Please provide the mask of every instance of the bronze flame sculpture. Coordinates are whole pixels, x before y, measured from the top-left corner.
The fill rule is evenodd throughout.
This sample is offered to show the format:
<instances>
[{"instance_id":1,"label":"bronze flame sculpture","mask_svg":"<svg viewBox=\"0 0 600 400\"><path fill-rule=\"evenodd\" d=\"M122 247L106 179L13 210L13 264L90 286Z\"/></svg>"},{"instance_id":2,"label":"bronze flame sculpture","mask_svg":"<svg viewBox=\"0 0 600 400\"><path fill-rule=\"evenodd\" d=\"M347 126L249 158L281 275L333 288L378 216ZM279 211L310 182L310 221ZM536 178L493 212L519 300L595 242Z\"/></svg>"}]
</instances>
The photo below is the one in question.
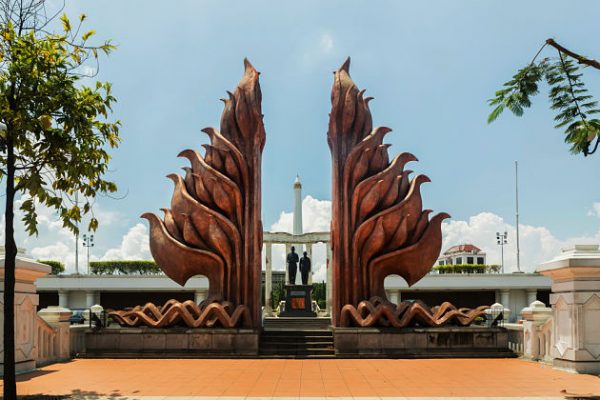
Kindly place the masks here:
<instances>
[{"instance_id":1,"label":"bronze flame sculpture","mask_svg":"<svg viewBox=\"0 0 600 400\"><path fill-rule=\"evenodd\" d=\"M258 328L261 324L260 306L262 233L261 212L261 158L265 140L258 71L245 59L245 73L237 88L226 100L219 131L213 128L202 129L212 140L205 148L205 156L194 150L184 150L178 155L189 160L192 168L185 168L185 178L175 174L167 176L176 184L170 209L163 209L164 220L151 213L142 214L150 222L150 247L152 255L165 274L181 285L194 275L205 275L209 281L209 298L197 306L193 301L179 302L172 299L160 308L150 303L128 310L110 312L111 316L124 326L167 327L180 324L195 328L238 327ZM441 249L441 223L449 214L440 213L429 219L431 210L422 210L420 185L430 180L422 174L410 179L411 170L404 170L405 163L418 160L411 153L402 153L390 162L383 138L391 129L383 127L373 129L368 97L358 89L349 76L350 58L336 72L331 96L332 106L327 137L333 160L333 189L331 230L333 281L333 325L338 326L384 326L403 327L413 324L436 326L447 324L467 325L483 313L484 306L471 310L457 308L448 303L432 308L419 301L406 301L396 305L386 299L384 281L387 275L399 274L412 286L430 271Z\"/></svg>"},{"instance_id":2,"label":"bronze flame sculpture","mask_svg":"<svg viewBox=\"0 0 600 400\"><path fill-rule=\"evenodd\" d=\"M191 302L176 304L172 301L159 308L151 304L128 311L118 311L111 313L122 325L133 326L141 324L158 327L182 322L191 327L209 327L218 322L221 327L259 327L261 322L260 305L262 232L261 211L261 161L265 140L259 80L259 74L248 60L244 60L245 73L235 91L225 100L219 131L214 128L202 129L210 138L211 144L204 145L205 156L194 150L184 150L178 155L189 160L192 168L185 168L185 178L175 174L167 176L176 184L169 209L163 209L164 220L152 213L142 214L150 222L150 250L157 263L168 277L183 286L191 276L204 275L209 279L209 298L198 306Z\"/></svg>"},{"instance_id":3,"label":"bronze flame sculpture","mask_svg":"<svg viewBox=\"0 0 600 400\"><path fill-rule=\"evenodd\" d=\"M422 210L420 185L430 180L424 175L417 175L412 181L409 177L412 171L403 169L406 163L418 160L411 153L401 153L390 162L387 150L389 145L383 143L383 138L391 129L384 127L372 128L372 119L368 104L372 98L364 96L364 90L360 91L349 76L350 58L345 63L336 71L331 96L332 106L327 137L332 156L333 167L331 236L332 240L333 294L333 322L335 326L365 326L382 325L404 326L416 322L431 326L454 321L463 324L482 313L468 314L454 309L451 305L444 305L434 311L420 302L402 303L397 306L385 300L384 279L391 274L400 275L411 286L428 273L440 253L442 241L441 223L449 214L441 212L429 219L430 210Z\"/></svg>"}]
</instances>

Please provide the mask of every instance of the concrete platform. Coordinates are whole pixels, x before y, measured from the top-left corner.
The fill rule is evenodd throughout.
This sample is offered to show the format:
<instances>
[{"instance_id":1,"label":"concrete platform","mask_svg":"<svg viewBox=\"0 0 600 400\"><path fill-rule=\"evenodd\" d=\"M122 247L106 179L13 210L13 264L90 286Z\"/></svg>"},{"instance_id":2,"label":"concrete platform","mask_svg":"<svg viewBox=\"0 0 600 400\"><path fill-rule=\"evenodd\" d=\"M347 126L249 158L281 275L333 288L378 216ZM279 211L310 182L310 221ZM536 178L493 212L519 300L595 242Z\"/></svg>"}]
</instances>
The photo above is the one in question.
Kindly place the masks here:
<instances>
[{"instance_id":1,"label":"concrete platform","mask_svg":"<svg viewBox=\"0 0 600 400\"><path fill-rule=\"evenodd\" d=\"M336 357L359 358L447 358L451 357L470 358L503 358L516 356L508 347L508 332L503 328L473 327L442 327L438 328L405 328L401 329L389 328L333 328Z\"/></svg>"}]
</instances>

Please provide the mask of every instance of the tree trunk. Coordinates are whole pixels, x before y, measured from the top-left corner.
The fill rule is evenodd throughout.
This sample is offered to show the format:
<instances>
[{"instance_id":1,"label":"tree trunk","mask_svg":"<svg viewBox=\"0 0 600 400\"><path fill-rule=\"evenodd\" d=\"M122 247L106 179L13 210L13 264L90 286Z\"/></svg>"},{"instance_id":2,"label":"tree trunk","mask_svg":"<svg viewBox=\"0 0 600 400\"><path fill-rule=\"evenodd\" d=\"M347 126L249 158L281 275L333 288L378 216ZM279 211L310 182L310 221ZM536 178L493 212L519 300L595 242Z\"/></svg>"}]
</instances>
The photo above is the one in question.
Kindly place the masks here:
<instances>
[{"instance_id":1,"label":"tree trunk","mask_svg":"<svg viewBox=\"0 0 600 400\"><path fill-rule=\"evenodd\" d=\"M15 327L14 320L15 316L14 311L15 271L17 249L14 237L14 208L15 186L15 162L13 142L10 137L10 132L6 132L8 137L7 144L7 164L6 187L5 230L5 249L4 272L4 359L3 391L4 399L16 399L15 354L15 346L14 333Z\"/></svg>"}]
</instances>

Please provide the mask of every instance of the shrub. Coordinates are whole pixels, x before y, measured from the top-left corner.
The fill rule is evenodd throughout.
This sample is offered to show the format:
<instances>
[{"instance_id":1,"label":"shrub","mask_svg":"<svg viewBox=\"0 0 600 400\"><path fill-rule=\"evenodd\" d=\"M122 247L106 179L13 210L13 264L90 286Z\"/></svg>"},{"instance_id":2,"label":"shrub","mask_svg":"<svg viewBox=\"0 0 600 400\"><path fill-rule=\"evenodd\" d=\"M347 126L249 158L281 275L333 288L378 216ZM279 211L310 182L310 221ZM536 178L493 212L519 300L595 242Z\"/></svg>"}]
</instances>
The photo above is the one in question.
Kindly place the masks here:
<instances>
[{"instance_id":1,"label":"shrub","mask_svg":"<svg viewBox=\"0 0 600 400\"><path fill-rule=\"evenodd\" d=\"M51 266L51 275L58 275L64 272L65 268L64 264L58 261L52 260L37 260L37 262Z\"/></svg>"},{"instance_id":2,"label":"shrub","mask_svg":"<svg viewBox=\"0 0 600 400\"><path fill-rule=\"evenodd\" d=\"M117 260L113 261L100 261L90 262L90 269L92 274L101 275L111 275L115 274L126 275L158 274L161 273L160 267L153 261L141 260Z\"/></svg>"},{"instance_id":3,"label":"shrub","mask_svg":"<svg viewBox=\"0 0 600 400\"><path fill-rule=\"evenodd\" d=\"M432 268L437 271L441 274L452 273L484 273L488 270L490 266L486 265L462 264L448 264L444 265L437 265Z\"/></svg>"}]
</instances>

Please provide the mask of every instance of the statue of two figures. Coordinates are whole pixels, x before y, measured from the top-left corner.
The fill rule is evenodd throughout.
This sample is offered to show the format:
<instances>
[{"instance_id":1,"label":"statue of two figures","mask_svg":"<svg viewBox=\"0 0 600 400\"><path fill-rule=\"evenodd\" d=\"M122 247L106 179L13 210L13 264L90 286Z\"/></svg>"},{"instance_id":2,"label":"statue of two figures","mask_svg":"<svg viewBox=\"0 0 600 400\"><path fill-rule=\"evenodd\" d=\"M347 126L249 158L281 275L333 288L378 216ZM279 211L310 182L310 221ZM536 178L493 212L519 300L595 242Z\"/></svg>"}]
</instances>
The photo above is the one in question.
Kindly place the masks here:
<instances>
[{"instance_id":1,"label":"statue of two figures","mask_svg":"<svg viewBox=\"0 0 600 400\"><path fill-rule=\"evenodd\" d=\"M291 252L287 254L286 261L289 280L285 286L285 308L280 314L281 317L315 317L316 313L313 308L312 293L313 287L309 283L309 277L311 269L311 261L306 251L301 258L296 252L294 246L291 246ZM297 286L296 282L296 277L298 269L298 263L300 271L302 284Z\"/></svg>"},{"instance_id":2,"label":"statue of two figures","mask_svg":"<svg viewBox=\"0 0 600 400\"><path fill-rule=\"evenodd\" d=\"M308 256L306 251L303 252L303 257L299 258L298 254L295 252L295 248L293 245L291 248L291 252L287 254L286 261L287 265L287 269L289 277L289 285L296 285L296 276L298 268L298 262L301 276L302 285L308 285L309 276L311 271L311 260Z\"/></svg>"}]
</instances>

